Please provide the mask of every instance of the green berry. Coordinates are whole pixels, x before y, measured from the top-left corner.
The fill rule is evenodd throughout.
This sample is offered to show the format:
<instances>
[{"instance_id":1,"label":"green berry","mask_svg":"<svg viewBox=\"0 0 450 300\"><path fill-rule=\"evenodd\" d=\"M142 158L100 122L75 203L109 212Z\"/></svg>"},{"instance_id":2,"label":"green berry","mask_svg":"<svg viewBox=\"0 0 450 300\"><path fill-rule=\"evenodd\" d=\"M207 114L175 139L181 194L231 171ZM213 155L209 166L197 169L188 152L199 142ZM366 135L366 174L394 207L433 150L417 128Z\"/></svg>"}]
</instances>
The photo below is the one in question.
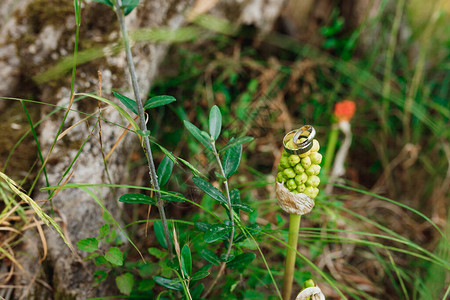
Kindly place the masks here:
<instances>
[{"instance_id":1,"label":"green berry","mask_svg":"<svg viewBox=\"0 0 450 300\"><path fill-rule=\"evenodd\" d=\"M294 170L296 174L300 174L304 172L305 172L305 170L299 162L296 166L295 164Z\"/></svg>"},{"instance_id":2,"label":"green berry","mask_svg":"<svg viewBox=\"0 0 450 300\"><path fill-rule=\"evenodd\" d=\"M313 191L311 195L312 200L313 199L316 198L319 192L319 190L316 186L315 188L314 186Z\"/></svg>"},{"instance_id":3,"label":"green berry","mask_svg":"<svg viewBox=\"0 0 450 300\"><path fill-rule=\"evenodd\" d=\"M289 179L288 181L287 179L286 186L291 192L297 188L297 186L294 180L293 179Z\"/></svg>"},{"instance_id":4,"label":"green berry","mask_svg":"<svg viewBox=\"0 0 450 300\"><path fill-rule=\"evenodd\" d=\"M308 180L308 176L304 173L300 173L302 174L296 175L294 179L297 184L300 185L304 183Z\"/></svg>"},{"instance_id":5,"label":"green berry","mask_svg":"<svg viewBox=\"0 0 450 300\"><path fill-rule=\"evenodd\" d=\"M306 174L309 176L316 175L318 175L321 169L322 168L318 165L314 164L312 165L306 170Z\"/></svg>"},{"instance_id":6,"label":"green berry","mask_svg":"<svg viewBox=\"0 0 450 300\"><path fill-rule=\"evenodd\" d=\"M319 142L315 139L313 141L313 145L311 149L311 152L318 152L320 148L320 146Z\"/></svg>"},{"instance_id":7,"label":"green berry","mask_svg":"<svg viewBox=\"0 0 450 300\"><path fill-rule=\"evenodd\" d=\"M287 169L285 168L290 168L290 166L289 162L288 157L282 157L280 158L280 162L279 164L282 168Z\"/></svg>"},{"instance_id":8,"label":"green berry","mask_svg":"<svg viewBox=\"0 0 450 300\"><path fill-rule=\"evenodd\" d=\"M289 157L290 154L284 150L283 152L282 150L282 156L281 154L282 159L284 157Z\"/></svg>"},{"instance_id":9,"label":"green berry","mask_svg":"<svg viewBox=\"0 0 450 300\"><path fill-rule=\"evenodd\" d=\"M285 182L285 176L284 178L283 172L279 172L277 175L276 180L277 182L282 183L284 180Z\"/></svg>"},{"instance_id":10,"label":"green berry","mask_svg":"<svg viewBox=\"0 0 450 300\"><path fill-rule=\"evenodd\" d=\"M299 155L300 158L303 158L309 156L311 154L311 150L308 150L307 152L300 154Z\"/></svg>"},{"instance_id":11,"label":"green berry","mask_svg":"<svg viewBox=\"0 0 450 300\"><path fill-rule=\"evenodd\" d=\"M289 161L290 166L292 166L292 167L299 163L300 161L300 157L296 155L290 155L288 159Z\"/></svg>"},{"instance_id":12,"label":"green berry","mask_svg":"<svg viewBox=\"0 0 450 300\"><path fill-rule=\"evenodd\" d=\"M320 184L320 180L318 176L317 176L314 175L309 177L305 184L308 186L316 187Z\"/></svg>"},{"instance_id":13,"label":"green berry","mask_svg":"<svg viewBox=\"0 0 450 300\"><path fill-rule=\"evenodd\" d=\"M301 165L302 165L304 169L308 169L311 165L312 164L311 160L309 156L302 158L301 161Z\"/></svg>"},{"instance_id":14,"label":"green berry","mask_svg":"<svg viewBox=\"0 0 450 300\"><path fill-rule=\"evenodd\" d=\"M322 160L322 156L321 154L317 152L312 152L314 153L311 153L309 157L310 157L312 164L320 165L318 164L320 164Z\"/></svg>"},{"instance_id":15,"label":"green berry","mask_svg":"<svg viewBox=\"0 0 450 300\"><path fill-rule=\"evenodd\" d=\"M295 177L296 175L293 169L292 168L288 168L284 170L283 173L285 177L291 179Z\"/></svg>"},{"instance_id":16,"label":"green berry","mask_svg":"<svg viewBox=\"0 0 450 300\"><path fill-rule=\"evenodd\" d=\"M297 190L295 190L299 193L303 193L305 191L306 187L306 185L304 184L299 184L301 185L297 185Z\"/></svg>"},{"instance_id":17,"label":"green berry","mask_svg":"<svg viewBox=\"0 0 450 300\"><path fill-rule=\"evenodd\" d=\"M311 186L307 186L309 187L306 187L303 193L311 198L313 198L312 195L314 195L314 188Z\"/></svg>"}]
</instances>

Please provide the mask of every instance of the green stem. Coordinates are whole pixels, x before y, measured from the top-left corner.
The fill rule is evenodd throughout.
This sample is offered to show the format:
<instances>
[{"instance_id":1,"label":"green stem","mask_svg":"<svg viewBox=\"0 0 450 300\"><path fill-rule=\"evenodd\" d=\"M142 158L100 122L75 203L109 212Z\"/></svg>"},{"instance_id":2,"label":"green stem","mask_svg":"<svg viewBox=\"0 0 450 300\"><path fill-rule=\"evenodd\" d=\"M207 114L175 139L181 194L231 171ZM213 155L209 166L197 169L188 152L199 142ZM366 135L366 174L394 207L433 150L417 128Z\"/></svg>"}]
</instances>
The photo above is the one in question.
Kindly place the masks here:
<instances>
[{"instance_id":1,"label":"green stem","mask_svg":"<svg viewBox=\"0 0 450 300\"><path fill-rule=\"evenodd\" d=\"M337 126L337 124L333 124L328 139L326 153L324 157L324 162L323 169L325 174L328 174L332 164L336 147L338 139L339 134L339 130Z\"/></svg>"},{"instance_id":2,"label":"green stem","mask_svg":"<svg viewBox=\"0 0 450 300\"><path fill-rule=\"evenodd\" d=\"M288 239L288 243L289 247L287 249L285 267L285 271L283 281L282 296L284 300L289 300L291 296L292 290L292 286L294 275L296 256L300 223L301 219L301 215L290 214L290 218Z\"/></svg>"},{"instance_id":3,"label":"green stem","mask_svg":"<svg viewBox=\"0 0 450 300\"><path fill-rule=\"evenodd\" d=\"M226 192L227 202L229 213L231 227L230 238L226 254L226 257L229 257L232 249L235 230L234 219L234 214L232 206L228 183L228 180L225 180L224 183ZM224 271L226 266L226 262L223 262L216 277L202 298L206 298L215 286L218 280L222 275ZM223 177L226 178L226 176L218 153L214 142L210 144L212 144L213 148L213 153L216 159Z\"/></svg>"},{"instance_id":4,"label":"green stem","mask_svg":"<svg viewBox=\"0 0 450 300\"><path fill-rule=\"evenodd\" d=\"M118 18L123 38L127 59L128 67L132 81L132 84L139 115L140 125L141 130L146 130L145 114L138 86L136 74L132 57L131 48L129 43L129 39L123 13L121 7L121 0L117 0L115 3L115 11ZM156 171L153 159L148 135L143 137L144 143L144 149L146 154L151 182L156 191L157 207L160 215L166 242L170 257L172 257L172 246L166 217L164 207L164 201L161 197Z\"/></svg>"}]
</instances>

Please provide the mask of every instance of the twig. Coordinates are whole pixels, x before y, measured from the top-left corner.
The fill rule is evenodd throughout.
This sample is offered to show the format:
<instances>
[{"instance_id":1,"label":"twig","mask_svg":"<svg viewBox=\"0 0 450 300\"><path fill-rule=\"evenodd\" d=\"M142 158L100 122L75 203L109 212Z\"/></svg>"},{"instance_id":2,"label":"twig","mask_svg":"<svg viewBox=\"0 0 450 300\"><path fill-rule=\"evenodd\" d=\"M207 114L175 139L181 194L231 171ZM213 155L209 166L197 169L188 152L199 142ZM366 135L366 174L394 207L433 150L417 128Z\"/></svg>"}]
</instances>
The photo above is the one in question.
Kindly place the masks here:
<instances>
[{"instance_id":1,"label":"twig","mask_svg":"<svg viewBox=\"0 0 450 300\"><path fill-rule=\"evenodd\" d=\"M144 110L140 95L139 88L137 81L128 35L123 13L121 9L122 0L117 0L115 3L115 11L118 18L123 38L127 59L128 67L132 81L133 89L137 106L141 130L146 130L146 126ZM150 144L148 136L143 136L145 153L146 153L150 176L152 185L156 191L157 206L159 211L166 241L170 258L172 258L172 249L169 231L164 208L164 201L161 197L155 166L153 160Z\"/></svg>"},{"instance_id":2,"label":"twig","mask_svg":"<svg viewBox=\"0 0 450 300\"><path fill-rule=\"evenodd\" d=\"M228 180L225 180L224 182L226 193L228 209L229 209L230 217L231 229L230 238L226 255L227 259L229 255L230 255L233 243L235 229L234 224L234 215L229 191ZM210 293L218 281L218 280L223 274L226 266L226 262L222 262L218 274L206 292L203 297L206 298ZM216 159L223 177L226 178L226 177L221 161L214 142L212 144L213 149L213 153Z\"/></svg>"}]
</instances>

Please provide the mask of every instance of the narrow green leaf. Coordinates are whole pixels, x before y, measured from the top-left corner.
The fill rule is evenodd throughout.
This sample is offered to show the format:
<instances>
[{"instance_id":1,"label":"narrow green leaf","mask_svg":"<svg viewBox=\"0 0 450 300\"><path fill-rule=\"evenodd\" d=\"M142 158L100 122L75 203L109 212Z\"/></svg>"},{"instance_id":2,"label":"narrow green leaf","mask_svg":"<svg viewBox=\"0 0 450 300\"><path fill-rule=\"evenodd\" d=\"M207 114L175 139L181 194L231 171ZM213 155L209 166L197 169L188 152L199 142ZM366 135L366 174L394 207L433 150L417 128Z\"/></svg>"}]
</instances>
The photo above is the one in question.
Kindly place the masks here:
<instances>
[{"instance_id":1,"label":"narrow green leaf","mask_svg":"<svg viewBox=\"0 0 450 300\"><path fill-rule=\"evenodd\" d=\"M251 207L245 204L241 203L236 203L232 204L233 209L237 209L245 211L250 213L254 211Z\"/></svg>"},{"instance_id":2,"label":"narrow green leaf","mask_svg":"<svg viewBox=\"0 0 450 300\"><path fill-rule=\"evenodd\" d=\"M222 116L219 108L215 105L211 108L209 118L209 131L211 135L211 137L215 142L219 136L221 131L222 121Z\"/></svg>"},{"instance_id":3,"label":"narrow green leaf","mask_svg":"<svg viewBox=\"0 0 450 300\"><path fill-rule=\"evenodd\" d=\"M139 0L123 0L122 5L121 7L124 8L124 15L126 16L130 13L131 13L134 8L139 4Z\"/></svg>"},{"instance_id":4,"label":"narrow green leaf","mask_svg":"<svg viewBox=\"0 0 450 300\"><path fill-rule=\"evenodd\" d=\"M174 97L165 95L159 95L161 96L156 96L151 98L146 101L144 105L144 109L149 109L165 105L169 104L177 100Z\"/></svg>"},{"instance_id":5,"label":"narrow green leaf","mask_svg":"<svg viewBox=\"0 0 450 300\"><path fill-rule=\"evenodd\" d=\"M212 264L216 265L220 265L221 263L221 261L219 257L212 251L208 249L204 248L200 251L200 256Z\"/></svg>"},{"instance_id":6,"label":"narrow green leaf","mask_svg":"<svg viewBox=\"0 0 450 300\"><path fill-rule=\"evenodd\" d=\"M190 293L192 297L192 299L201 299L201 295L203 294L204 289L204 285L201 283L195 286L195 287L190 289ZM194 283L198 279L190 281ZM201 272L197 272L194 276L198 273L200 273ZM204 272L206 271L201 271Z\"/></svg>"},{"instance_id":7,"label":"narrow green leaf","mask_svg":"<svg viewBox=\"0 0 450 300\"><path fill-rule=\"evenodd\" d=\"M206 232L212 225L208 224L209 223L199 222L195 222L195 228L196 226L198 230L202 232Z\"/></svg>"},{"instance_id":8,"label":"narrow green leaf","mask_svg":"<svg viewBox=\"0 0 450 300\"><path fill-rule=\"evenodd\" d=\"M183 287L181 283L179 282L175 282L174 280L167 278L159 276L154 276L153 279L156 283L169 289L173 290L182 291L183 289Z\"/></svg>"},{"instance_id":9,"label":"narrow green leaf","mask_svg":"<svg viewBox=\"0 0 450 300\"><path fill-rule=\"evenodd\" d=\"M121 266L123 265L123 255L119 248L115 247L111 247L106 253L104 256L107 261L114 265Z\"/></svg>"},{"instance_id":10,"label":"narrow green leaf","mask_svg":"<svg viewBox=\"0 0 450 300\"><path fill-rule=\"evenodd\" d=\"M181 252L181 260L180 258L181 264L181 268L184 273L187 277L191 276L192 270L192 261L191 252L188 245L186 244L185 244L182 249Z\"/></svg>"},{"instance_id":11,"label":"narrow green leaf","mask_svg":"<svg viewBox=\"0 0 450 300\"><path fill-rule=\"evenodd\" d=\"M240 191L238 189L234 189L230 191L230 196L232 205L233 204L238 203L242 202L241 201Z\"/></svg>"},{"instance_id":12,"label":"narrow green leaf","mask_svg":"<svg viewBox=\"0 0 450 300\"><path fill-rule=\"evenodd\" d=\"M107 0L92 0L92 1L104 4L108 6L113 7L113 5L111 1Z\"/></svg>"},{"instance_id":13,"label":"narrow green leaf","mask_svg":"<svg viewBox=\"0 0 450 300\"><path fill-rule=\"evenodd\" d=\"M231 269L236 269L240 271L243 271L247 266L249 264L253 261L256 256L254 253L250 252L246 253L244 253L237 256L231 261L228 264L227 262L227 267Z\"/></svg>"},{"instance_id":14,"label":"narrow green leaf","mask_svg":"<svg viewBox=\"0 0 450 300\"><path fill-rule=\"evenodd\" d=\"M168 181L172 172L174 164L172 160L167 156L165 156L159 165L157 171L158 182L160 187L165 185Z\"/></svg>"},{"instance_id":15,"label":"narrow green leaf","mask_svg":"<svg viewBox=\"0 0 450 300\"><path fill-rule=\"evenodd\" d=\"M137 203L151 205L156 205L156 200L147 195L143 194L135 193L129 193L131 194L126 194L122 195L119 199L120 202L127 203Z\"/></svg>"},{"instance_id":16,"label":"narrow green leaf","mask_svg":"<svg viewBox=\"0 0 450 300\"><path fill-rule=\"evenodd\" d=\"M216 241L225 239L226 235L228 234L231 229L230 227L226 226L223 224L215 224L217 225L212 225L205 233L204 237L204 241L207 243L212 243Z\"/></svg>"},{"instance_id":17,"label":"narrow green leaf","mask_svg":"<svg viewBox=\"0 0 450 300\"><path fill-rule=\"evenodd\" d=\"M201 172L192 165L192 164L185 160L179 157L178 156L178 160L179 160L189 168L192 172L194 176L202 175L201 174Z\"/></svg>"},{"instance_id":18,"label":"narrow green leaf","mask_svg":"<svg viewBox=\"0 0 450 300\"><path fill-rule=\"evenodd\" d=\"M241 145L245 143L247 143L253 141L254 138L252 137L244 136L246 137L242 137L235 139L234 138L230 139L230 140L227 145L222 148L219 152L221 152L225 151L230 148L236 145Z\"/></svg>"},{"instance_id":19,"label":"narrow green leaf","mask_svg":"<svg viewBox=\"0 0 450 300\"><path fill-rule=\"evenodd\" d=\"M155 221L153 224L155 235L157 239L160 244L164 249L168 249L164 233L163 226L161 222L162 221Z\"/></svg>"},{"instance_id":20,"label":"narrow green leaf","mask_svg":"<svg viewBox=\"0 0 450 300\"><path fill-rule=\"evenodd\" d=\"M126 295L130 295L133 289L134 279L132 274L128 272L116 277L115 280L118 288L121 293Z\"/></svg>"},{"instance_id":21,"label":"narrow green leaf","mask_svg":"<svg viewBox=\"0 0 450 300\"><path fill-rule=\"evenodd\" d=\"M185 202L186 199L183 194L176 192L169 192L172 194L161 194L161 198L167 201L178 202Z\"/></svg>"},{"instance_id":22,"label":"narrow green leaf","mask_svg":"<svg viewBox=\"0 0 450 300\"><path fill-rule=\"evenodd\" d=\"M229 179L231 175L235 173L240 163L242 152L242 144L239 144L229 148L225 153L224 158L223 165L225 176Z\"/></svg>"},{"instance_id":23,"label":"narrow green leaf","mask_svg":"<svg viewBox=\"0 0 450 300\"><path fill-rule=\"evenodd\" d=\"M158 248L157 248L151 247L153 248L148 248L148 250L149 254L155 256L157 258L161 259L167 256L167 252L162 251Z\"/></svg>"},{"instance_id":24,"label":"narrow green leaf","mask_svg":"<svg viewBox=\"0 0 450 300\"><path fill-rule=\"evenodd\" d=\"M225 205L227 204L227 200L223 193L215 187L205 180L199 177L193 177L193 180L196 186L198 187L207 194L214 199Z\"/></svg>"},{"instance_id":25,"label":"narrow green leaf","mask_svg":"<svg viewBox=\"0 0 450 300\"><path fill-rule=\"evenodd\" d=\"M77 246L79 250L88 252L92 252L98 249L98 243L97 239L93 238L85 238L87 239L83 239L77 242Z\"/></svg>"},{"instance_id":26,"label":"narrow green leaf","mask_svg":"<svg viewBox=\"0 0 450 300\"><path fill-rule=\"evenodd\" d=\"M204 271L200 271L196 272L191 278L191 281L195 281L200 280L206 277L210 274L210 272Z\"/></svg>"},{"instance_id":27,"label":"narrow green leaf","mask_svg":"<svg viewBox=\"0 0 450 300\"><path fill-rule=\"evenodd\" d=\"M135 100L129 98L119 93L115 92L113 92L113 95L119 99L124 105L134 113L137 115L138 113L137 105Z\"/></svg>"},{"instance_id":28,"label":"narrow green leaf","mask_svg":"<svg viewBox=\"0 0 450 300\"><path fill-rule=\"evenodd\" d=\"M188 121L184 120L184 124L185 126L192 135L209 150L213 151L213 149L210 140L209 140L202 135L202 131L199 129L194 125Z\"/></svg>"}]
</instances>

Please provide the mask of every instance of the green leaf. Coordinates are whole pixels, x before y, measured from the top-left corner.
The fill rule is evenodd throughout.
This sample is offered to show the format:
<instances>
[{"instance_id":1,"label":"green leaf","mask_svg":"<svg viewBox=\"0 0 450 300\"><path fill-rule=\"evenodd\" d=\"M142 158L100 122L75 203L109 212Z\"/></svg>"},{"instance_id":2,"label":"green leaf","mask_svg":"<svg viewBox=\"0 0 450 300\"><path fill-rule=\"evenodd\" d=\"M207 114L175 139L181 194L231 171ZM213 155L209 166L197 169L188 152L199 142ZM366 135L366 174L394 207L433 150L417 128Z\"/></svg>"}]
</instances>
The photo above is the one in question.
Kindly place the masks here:
<instances>
[{"instance_id":1,"label":"green leaf","mask_svg":"<svg viewBox=\"0 0 450 300\"><path fill-rule=\"evenodd\" d=\"M225 239L226 235L228 234L231 229L231 228L223 224L215 224L217 225L213 225L205 232L204 237L204 241L207 243L212 243L216 241Z\"/></svg>"},{"instance_id":2,"label":"green leaf","mask_svg":"<svg viewBox=\"0 0 450 300\"><path fill-rule=\"evenodd\" d=\"M156 283L169 289L180 291L184 290L183 289L182 284L171 279L159 276L154 276L153 279Z\"/></svg>"},{"instance_id":3,"label":"green leaf","mask_svg":"<svg viewBox=\"0 0 450 300\"><path fill-rule=\"evenodd\" d=\"M186 199L183 194L176 192L169 192L172 194L161 194L161 198L167 201L178 202L185 202Z\"/></svg>"},{"instance_id":4,"label":"green leaf","mask_svg":"<svg viewBox=\"0 0 450 300\"><path fill-rule=\"evenodd\" d=\"M97 271L93 273L94 281L93 285L96 286L100 284L102 282L107 278L108 274L106 271L101 270L97 270Z\"/></svg>"},{"instance_id":5,"label":"green leaf","mask_svg":"<svg viewBox=\"0 0 450 300\"><path fill-rule=\"evenodd\" d=\"M122 195L119 199L120 202L127 203L137 203L151 205L156 205L156 200L155 200L149 196L144 194L134 193L129 193L131 194L126 194Z\"/></svg>"},{"instance_id":6,"label":"green leaf","mask_svg":"<svg viewBox=\"0 0 450 300\"><path fill-rule=\"evenodd\" d=\"M115 92L113 92L114 96L118 98L122 103L123 104L134 113L137 115L138 113L137 105L135 100L129 98L119 93Z\"/></svg>"},{"instance_id":7,"label":"green leaf","mask_svg":"<svg viewBox=\"0 0 450 300\"><path fill-rule=\"evenodd\" d=\"M111 8L113 7L113 3L111 1L107 0L93 0L91 1L96 2L104 4L111 7Z\"/></svg>"},{"instance_id":8,"label":"green leaf","mask_svg":"<svg viewBox=\"0 0 450 300\"><path fill-rule=\"evenodd\" d=\"M194 176L202 175L201 174L201 172L192 165L192 164L185 160L179 157L178 156L178 160L179 160L189 168L192 172Z\"/></svg>"},{"instance_id":9,"label":"green leaf","mask_svg":"<svg viewBox=\"0 0 450 300\"><path fill-rule=\"evenodd\" d=\"M190 293L192 297L192 299L201 299L201 295L202 295L204 289L204 285L201 283L195 286L195 287L190 289ZM196 280L193 280L190 282L194 281ZM201 272L206 272L204 271L203 271ZM195 273L194 276L196 275ZM198 273L200 273L199 271Z\"/></svg>"},{"instance_id":10,"label":"green leaf","mask_svg":"<svg viewBox=\"0 0 450 300\"><path fill-rule=\"evenodd\" d=\"M231 175L235 173L240 163L242 152L242 144L240 144L229 148L225 153L223 164L224 171L226 178L230 178Z\"/></svg>"},{"instance_id":11,"label":"green leaf","mask_svg":"<svg viewBox=\"0 0 450 300\"><path fill-rule=\"evenodd\" d=\"M161 222L162 221L155 221L153 225L155 234L156 237L161 246L165 249L168 249L164 233L163 226Z\"/></svg>"},{"instance_id":12,"label":"green leaf","mask_svg":"<svg viewBox=\"0 0 450 300\"><path fill-rule=\"evenodd\" d=\"M98 242L96 238L85 238L87 239L83 239L77 242L77 246L79 250L88 252L92 252L98 249Z\"/></svg>"},{"instance_id":13,"label":"green leaf","mask_svg":"<svg viewBox=\"0 0 450 300\"><path fill-rule=\"evenodd\" d=\"M156 96L149 99L145 102L144 109L149 109L161 106L172 103L173 102L177 100L174 97L165 95L159 95L161 96Z\"/></svg>"},{"instance_id":14,"label":"green leaf","mask_svg":"<svg viewBox=\"0 0 450 300\"><path fill-rule=\"evenodd\" d=\"M153 248L148 248L148 250L149 254L155 256L155 257L160 259L165 257L167 256L167 252L162 251L158 248L151 247Z\"/></svg>"},{"instance_id":15,"label":"green leaf","mask_svg":"<svg viewBox=\"0 0 450 300\"><path fill-rule=\"evenodd\" d=\"M199 231L204 232L205 232L213 225L207 224L209 223L199 222L195 222L195 225Z\"/></svg>"},{"instance_id":16,"label":"green leaf","mask_svg":"<svg viewBox=\"0 0 450 300\"><path fill-rule=\"evenodd\" d=\"M150 136L151 135L151 131L149 130L141 130L139 129L135 131L141 136L144 137Z\"/></svg>"},{"instance_id":17,"label":"green leaf","mask_svg":"<svg viewBox=\"0 0 450 300\"><path fill-rule=\"evenodd\" d=\"M191 278L191 281L196 281L202 279L206 277L210 274L210 272L204 271L200 271L196 272Z\"/></svg>"},{"instance_id":18,"label":"green leaf","mask_svg":"<svg viewBox=\"0 0 450 300\"><path fill-rule=\"evenodd\" d=\"M109 224L104 224L104 226L103 224L99 230L100 236L97 238L101 239L105 237L109 232L110 231L110 227Z\"/></svg>"},{"instance_id":19,"label":"green leaf","mask_svg":"<svg viewBox=\"0 0 450 300\"><path fill-rule=\"evenodd\" d=\"M232 205L233 204L238 203L242 202L241 201L240 191L238 189L234 189L230 191L230 196Z\"/></svg>"},{"instance_id":20,"label":"green leaf","mask_svg":"<svg viewBox=\"0 0 450 300\"><path fill-rule=\"evenodd\" d=\"M132 274L128 272L116 277L115 280L118 288L121 293L126 295L130 295L133 289L134 279Z\"/></svg>"},{"instance_id":21,"label":"green leaf","mask_svg":"<svg viewBox=\"0 0 450 300\"><path fill-rule=\"evenodd\" d=\"M219 108L215 105L211 108L209 118L209 131L211 135L211 137L215 142L219 136L221 131L222 121L222 116Z\"/></svg>"},{"instance_id":22,"label":"green leaf","mask_svg":"<svg viewBox=\"0 0 450 300\"><path fill-rule=\"evenodd\" d=\"M181 260L180 258L181 264L181 268L185 275L188 277L191 275L192 271L192 261L191 252L188 245L186 244L185 244L182 249L181 252Z\"/></svg>"},{"instance_id":23,"label":"green leaf","mask_svg":"<svg viewBox=\"0 0 450 300\"><path fill-rule=\"evenodd\" d=\"M126 16L139 4L139 0L124 0L121 7L124 8L124 15Z\"/></svg>"},{"instance_id":24,"label":"green leaf","mask_svg":"<svg viewBox=\"0 0 450 300\"><path fill-rule=\"evenodd\" d=\"M184 124L185 126L192 135L209 150L213 151L213 149L210 140L206 139L200 130L194 125L188 121L184 120Z\"/></svg>"},{"instance_id":25,"label":"green leaf","mask_svg":"<svg viewBox=\"0 0 450 300\"><path fill-rule=\"evenodd\" d=\"M227 200L223 193L215 187L205 180L199 177L193 177L193 181L197 187L198 187L207 194L214 199L225 205L227 204Z\"/></svg>"},{"instance_id":26,"label":"green leaf","mask_svg":"<svg viewBox=\"0 0 450 300\"><path fill-rule=\"evenodd\" d=\"M172 160L167 156L165 156L159 165L157 171L157 176L158 182L160 187L165 185L168 181L172 172L174 164Z\"/></svg>"},{"instance_id":27,"label":"green leaf","mask_svg":"<svg viewBox=\"0 0 450 300\"><path fill-rule=\"evenodd\" d=\"M115 247L111 247L106 253L104 256L107 261L114 265L121 266L123 265L123 255L119 248Z\"/></svg>"},{"instance_id":28,"label":"green leaf","mask_svg":"<svg viewBox=\"0 0 450 300\"><path fill-rule=\"evenodd\" d=\"M256 256L254 253L248 252L249 253L244 253L239 255L234 258L231 262L227 263L227 267L231 269L235 269L241 271L243 271L247 266L249 264L253 261Z\"/></svg>"},{"instance_id":29,"label":"green leaf","mask_svg":"<svg viewBox=\"0 0 450 300\"><path fill-rule=\"evenodd\" d=\"M92 260L100 256L101 255L97 252L92 252L94 253L91 253L87 256L84 258L83 257L83 261L87 261Z\"/></svg>"},{"instance_id":30,"label":"green leaf","mask_svg":"<svg viewBox=\"0 0 450 300\"><path fill-rule=\"evenodd\" d=\"M250 142L254 140L254 138L252 137L244 136L246 137L241 137L236 139L232 138L227 144L226 146L225 146L219 151L220 153L227 150L228 149L236 145L239 145Z\"/></svg>"},{"instance_id":31,"label":"green leaf","mask_svg":"<svg viewBox=\"0 0 450 300\"><path fill-rule=\"evenodd\" d=\"M236 203L232 204L233 209L237 209L245 211L250 213L254 211L251 207L245 204L241 203Z\"/></svg>"},{"instance_id":32,"label":"green leaf","mask_svg":"<svg viewBox=\"0 0 450 300\"><path fill-rule=\"evenodd\" d=\"M156 283L152 280L154 279L147 278L139 280L138 289L139 292L150 292L153 288L155 284Z\"/></svg>"},{"instance_id":33,"label":"green leaf","mask_svg":"<svg viewBox=\"0 0 450 300\"><path fill-rule=\"evenodd\" d=\"M216 265L220 265L221 261L217 255L212 251L208 249L204 248L200 251L200 256L212 264Z\"/></svg>"}]
</instances>

